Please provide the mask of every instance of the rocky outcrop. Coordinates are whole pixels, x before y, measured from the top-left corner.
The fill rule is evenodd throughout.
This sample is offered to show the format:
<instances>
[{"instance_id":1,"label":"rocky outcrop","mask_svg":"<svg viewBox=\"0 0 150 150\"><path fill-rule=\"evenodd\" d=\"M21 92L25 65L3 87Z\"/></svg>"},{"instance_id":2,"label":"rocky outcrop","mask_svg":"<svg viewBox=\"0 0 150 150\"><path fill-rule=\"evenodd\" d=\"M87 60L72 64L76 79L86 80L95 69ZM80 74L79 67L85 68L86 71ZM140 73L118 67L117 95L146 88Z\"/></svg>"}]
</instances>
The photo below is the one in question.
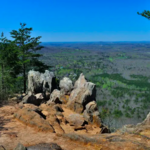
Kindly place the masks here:
<instances>
[{"instance_id":1,"label":"rocky outcrop","mask_svg":"<svg viewBox=\"0 0 150 150\"><path fill-rule=\"evenodd\" d=\"M20 143L18 143L18 144L14 150L27 150L27 148Z\"/></svg>"},{"instance_id":2,"label":"rocky outcrop","mask_svg":"<svg viewBox=\"0 0 150 150\"><path fill-rule=\"evenodd\" d=\"M84 86L84 85L87 81L84 76L83 73L81 73L77 81L75 82L74 89L79 88L85 87Z\"/></svg>"},{"instance_id":3,"label":"rocky outcrop","mask_svg":"<svg viewBox=\"0 0 150 150\"><path fill-rule=\"evenodd\" d=\"M27 150L62 150L62 148L58 145L55 143L41 143L36 145L28 147L27 146Z\"/></svg>"},{"instance_id":4,"label":"rocky outcrop","mask_svg":"<svg viewBox=\"0 0 150 150\"><path fill-rule=\"evenodd\" d=\"M55 132L52 126L45 120L45 116L43 114L42 116L41 110L37 109L39 110L36 109L36 110L24 107L14 114L14 117L23 123L29 126L33 127L39 131L48 132Z\"/></svg>"},{"instance_id":5,"label":"rocky outcrop","mask_svg":"<svg viewBox=\"0 0 150 150\"><path fill-rule=\"evenodd\" d=\"M54 86L55 82L54 84L55 80L55 76L53 72L48 72L50 71L46 70L45 73L41 73L37 71L29 71L28 76L28 94L31 95L33 94L34 95L38 93L44 93L42 94L46 95L46 92L51 93L54 88L55 84Z\"/></svg>"},{"instance_id":6,"label":"rocky outcrop","mask_svg":"<svg viewBox=\"0 0 150 150\"><path fill-rule=\"evenodd\" d=\"M100 113L99 113L97 105L95 101L91 101L93 102L89 102L86 106L86 109L84 110L83 115L86 121L90 123L93 123L100 127L101 125Z\"/></svg>"},{"instance_id":7,"label":"rocky outcrop","mask_svg":"<svg viewBox=\"0 0 150 150\"><path fill-rule=\"evenodd\" d=\"M52 102L56 103L54 104L60 103L61 104L62 103L60 99L60 91L56 89L51 93L50 98L50 100L46 103L48 104Z\"/></svg>"},{"instance_id":8,"label":"rocky outcrop","mask_svg":"<svg viewBox=\"0 0 150 150\"><path fill-rule=\"evenodd\" d=\"M62 134L66 132L73 132L77 131L84 130L84 132L89 132L89 129L96 128L96 133L102 133L102 128L107 132L102 125L97 106L96 101L96 87L94 83L89 82L88 83L83 74L80 75L73 88L72 81L68 78L64 77L60 82L60 92L58 89L54 89L50 95L49 101L48 99L47 103L44 96L44 92L47 91L51 92L52 86L52 80L53 74L52 76L50 72L46 71L45 74L41 74L38 72L30 71L28 80L29 84L29 89L30 93L24 97L22 103L19 107L21 108L15 115L16 118L25 124L32 126L37 129L41 131L48 131L57 133ZM48 90L44 90L43 84L46 83L51 85ZM42 93L36 93L40 91ZM35 77L34 79L33 81L33 77Z\"/></svg>"},{"instance_id":9,"label":"rocky outcrop","mask_svg":"<svg viewBox=\"0 0 150 150\"><path fill-rule=\"evenodd\" d=\"M33 104L39 106L43 101L44 103L44 98L42 93L39 93L35 95L27 95L24 97L22 102L20 102L24 104L27 103Z\"/></svg>"},{"instance_id":10,"label":"rocky outcrop","mask_svg":"<svg viewBox=\"0 0 150 150\"><path fill-rule=\"evenodd\" d=\"M24 146L20 143L18 143L18 144L14 150L62 150L62 148L58 145L55 143L42 143L27 147Z\"/></svg>"},{"instance_id":11,"label":"rocky outcrop","mask_svg":"<svg viewBox=\"0 0 150 150\"><path fill-rule=\"evenodd\" d=\"M1 144L0 149L1 150L6 150Z\"/></svg>"},{"instance_id":12,"label":"rocky outcrop","mask_svg":"<svg viewBox=\"0 0 150 150\"><path fill-rule=\"evenodd\" d=\"M84 125L85 121L85 120L82 115L78 114L70 114L66 119L72 127L73 126L79 127Z\"/></svg>"},{"instance_id":13,"label":"rocky outcrop","mask_svg":"<svg viewBox=\"0 0 150 150\"><path fill-rule=\"evenodd\" d=\"M78 80L75 82L74 89L72 90L70 95L66 92L61 92L65 95L61 95L59 90L55 89L51 94L49 103L42 103L46 100L42 92L40 93L32 93L24 96L22 103L17 104L12 106L3 106L0 110L0 149L12 149L16 146L15 150L36 150L40 149L45 150L61 150L61 146L65 149L71 149L75 150L80 149L84 150L105 149L113 149L117 150L124 149L133 149L131 150L141 149L142 150L150 148L150 112L146 118L143 122L136 125L126 125L116 133L101 135L100 134L106 133L110 133L110 131L107 127L102 124L96 102L95 95L96 94L95 83L87 82L83 74L81 74ZM54 141L57 142L60 146L56 144L50 143ZM16 148L17 142L21 142L23 145L19 144ZM57 103L59 99L61 103ZM47 142L47 144L42 142ZM37 144L42 143L44 144Z\"/></svg>"},{"instance_id":14,"label":"rocky outcrop","mask_svg":"<svg viewBox=\"0 0 150 150\"><path fill-rule=\"evenodd\" d=\"M141 123L143 124L147 124L148 125L149 124L150 126L150 111L146 117L146 119Z\"/></svg>"},{"instance_id":15,"label":"rocky outcrop","mask_svg":"<svg viewBox=\"0 0 150 150\"><path fill-rule=\"evenodd\" d=\"M69 95L60 95L60 100L62 103L63 104L67 104L69 100Z\"/></svg>"},{"instance_id":16,"label":"rocky outcrop","mask_svg":"<svg viewBox=\"0 0 150 150\"><path fill-rule=\"evenodd\" d=\"M96 99L96 88L95 84L91 83L92 82L87 82L83 74L82 75L81 73L79 78L75 83L74 90L72 91L70 96L69 99L68 103L67 103L69 108L78 113L83 113L84 110L86 105L87 104L92 101Z\"/></svg>"},{"instance_id":17,"label":"rocky outcrop","mask_svg":"<svg viewBox=\"0 0 150 150\"><path fill-rule=\"evenodd\" d=\"M140 134L144 131L146 130L150 130L150 112L146 117L144 121L135 125L131 124L125 125L121 128L117 131L119 132L124 133L131 133Z\"/></svg>"},{"instance_id":18,"label":"rocky outcrop","mask_svg":"<svg viewBox=\"0 0 150 150\"><path fill-rule=\"evenodd\" d=\"M73 84L71 80L67 77L64 77L61 81L60 79L60 83L59 86L61 90L60 91L61 95L69 95L71 92L73 88Z\"/></svg>"}]
</instances>

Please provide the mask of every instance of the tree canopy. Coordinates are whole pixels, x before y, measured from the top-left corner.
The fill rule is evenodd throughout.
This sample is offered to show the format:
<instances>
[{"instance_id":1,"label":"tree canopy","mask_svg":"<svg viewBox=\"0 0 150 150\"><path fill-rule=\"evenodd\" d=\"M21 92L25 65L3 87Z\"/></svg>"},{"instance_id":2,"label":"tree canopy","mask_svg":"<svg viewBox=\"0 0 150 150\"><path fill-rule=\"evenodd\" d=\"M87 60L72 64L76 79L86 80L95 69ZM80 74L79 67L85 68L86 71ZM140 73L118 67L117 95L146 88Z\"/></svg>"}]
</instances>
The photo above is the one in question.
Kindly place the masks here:
<instances>
[{"instance_id":1,"label":"tree canopy","mask_svg":"<svg viewBox=\"0 0 150 150\"><path fill-rule=\"evenodd\" d=\"M145 10L141 13L137 12L137 14L142 16L150 20L150 11Z\"/></svg>"},{"instance_id":2,"label":"tree canopy","mask_svg":"<svg viewBox=\"0 0 150 150\"><path fill-rule=\"evenodd\" d=\"M9 40L5 37L3 32L1 33L0 42L0 89L0 93L5 93L3 89L9 89L12 87L20 85L20 89L23 89L23 92L26 92L27 82L27 75L29 70L33 69L33 70L42 72L46 69L49 69L50 67L39 60L39 59L42 55L37 52L43 48L44 47L40 45L41 42L39 41L41 37L42 36L35 37L31 37L31 31L34 29L30 28L27 28L25 23L20 23L21 27L17 30L13 30L9 33L13 39L14 40ZM10 85L11 82L11 87ZM8 85L10 86L5 86Z\"/></svg>"}]
</instances>

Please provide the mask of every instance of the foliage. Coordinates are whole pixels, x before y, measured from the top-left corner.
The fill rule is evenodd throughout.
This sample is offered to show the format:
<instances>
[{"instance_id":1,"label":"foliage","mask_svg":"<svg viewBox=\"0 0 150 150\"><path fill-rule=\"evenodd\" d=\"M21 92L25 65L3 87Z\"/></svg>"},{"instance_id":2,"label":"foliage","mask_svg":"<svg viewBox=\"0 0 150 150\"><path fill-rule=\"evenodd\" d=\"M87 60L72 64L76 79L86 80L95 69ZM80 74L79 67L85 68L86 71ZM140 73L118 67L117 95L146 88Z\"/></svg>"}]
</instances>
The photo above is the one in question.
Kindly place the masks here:
<instances>
[{"instance_id":1,"label":"foliage","mask_svg":"<svg viewBox=\"0 0 150 150\"><path fill-rule=\"evenodd\" d=\"M119 117L123 116L123 114L121 110L115 109L113 112L114 117L117 118L121 118Z\"/></svg>"},{"instance_id":2,"label":"foliage","mask_svg":"<svg viewBox=\"0 0 150 150\"><path fill-rule=\"evenodd\" d=\"M7 99L9 94L13 92L15 89L14 90L15 84L15 79L17 74L19 73L20 69L20 68L17 63L18 59L17 54L17 50L16 52L17 47L15 46L14 42L12 42L5 37L4 36L3 32L1 35L0 42L0 100L2 100Z\"/></svg>"},{"instance_id":3,"label":"foliage","mask_svg":"<svg viewBox=\"0 0 150 150\"><path fill-rule=\"evenodd\" d=\"M39 39L40 41L41 36L35 37L31 37L31 34L32 28L25 28L26 24L24 23L20 23L21 27L20 29L16 30L12 30L10 33L11 37L15 40L12 41L7 39L2 32L0 40L0 99L7 99L7 98L10 94L11 93L17 92L22 92L22 89L25 93L26 91L26 87L27 75L28 71L32 69L36 71L44 72L45 70L50 68L50 66L44 64L43 62L39 61L39 57L43 55L40 54L36 52L44 47L40 45Z\"/></svg>"},{"instance_id":4,"label":"foliage","mask_svg":"<svg viewBox=\"0 0 150 150\"><path fill-rule=\"evenodd\" d=\"M30 28L26 28L25 26L27 25L24 23L20 23L21 28L17 30L12 30L10 33L12 38L14 38L14 41L13 41L17 46L19 60L18 63L21 68L20 73L21 74L23 78L24 88L24 92L26 92L26 90L27 72L32 69L40 71L44 71L44 70L49 68L49 67L38 60L38 58L42 55L38 53L36 53L37 51L42 49L44 47L39 45L42 42L39 42L41 36L35 37L31 37L31 31L34 29Z\"/></svg>"},{"instance_id":5,"label":"foliage","mask_svg":"<svg viewBox=\"0 0 150 150\"><path fill-rule=\"evenodd\" d=\"M137 14L142 16L150 20L150 11L145 10L141 13L137 12Z\"/></svg>"}]
</instances>

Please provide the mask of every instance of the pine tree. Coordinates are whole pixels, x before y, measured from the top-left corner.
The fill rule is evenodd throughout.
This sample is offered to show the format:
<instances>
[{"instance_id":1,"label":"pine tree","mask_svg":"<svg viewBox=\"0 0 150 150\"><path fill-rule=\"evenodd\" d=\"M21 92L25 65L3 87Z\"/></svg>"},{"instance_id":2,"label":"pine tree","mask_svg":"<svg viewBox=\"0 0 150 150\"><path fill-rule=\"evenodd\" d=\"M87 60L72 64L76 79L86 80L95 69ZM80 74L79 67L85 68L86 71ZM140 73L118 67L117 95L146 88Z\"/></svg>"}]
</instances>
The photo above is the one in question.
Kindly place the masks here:
<instances>
[{"instance_id":1,"label":"pine tree","mask_svg":"<svg viewBox=\"0 0 150 150\"><path fill-rule=\"evenodd\" d=\"M12 87L15 83L15 77L16 79L18 72L19 74L19 67L17 63L18 59L16 48L17 48L14 43L9 40L5 37L3 31L0 38L0 90L1 95L0 99L4 99L4 94L6 99L7 94L13 89L11 89Z\"/></svg>"},{"instance_id":2,"label":"pine tree","mask_svg":"<svg viewBox=\"0 0 150 150\"><path fill-rule=\"evenodd\" d=\"M18 64L21 68L20 74L21 73L23 77L23 80L24 92L26 92L26 86L27 76L27 72L32 69L40 71L42 71L49 68L50 67L46 65L38 60L39 57L43 55L37 53L37 51L42 49L44 47L39 45L42 42L39 42L41 36L35 37L31 37L31 31L34 29L30 28L26 28L25 26L27 25L24 23L20 23L21 27L18 31L16 30L12 30L10 33L12 38L14 38L14 41L13 41L17 46L18 53L18 57L19 59Z\"/></svg>"},{"instance_id":3,"label":"pine tree","mask_svg":"<svg viewBox=\"0 0 150 150\"><path fill-rule=\"evenodd\" d=\"M150 20L150 11L147 11L145 10L141 13L137 12L137 14L142 16Z\"/></svg>"}]
</instances>

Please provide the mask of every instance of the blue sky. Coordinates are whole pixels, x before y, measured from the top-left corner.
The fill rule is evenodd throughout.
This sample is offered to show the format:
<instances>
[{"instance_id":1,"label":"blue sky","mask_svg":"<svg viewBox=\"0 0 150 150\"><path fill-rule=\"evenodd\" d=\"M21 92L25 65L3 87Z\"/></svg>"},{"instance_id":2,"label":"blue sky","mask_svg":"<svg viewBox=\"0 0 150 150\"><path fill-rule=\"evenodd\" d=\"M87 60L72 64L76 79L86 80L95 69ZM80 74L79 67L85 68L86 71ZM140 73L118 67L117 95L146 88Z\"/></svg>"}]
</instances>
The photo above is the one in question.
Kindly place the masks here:
<instances>
[{"instance_id":1,"label":"blue sky","mask_svg":"<svg viewBox=\"0 0 150 150\"><path fill-rule=\"evenodd\" d=\"M3 31L6 37L10 38L9 32L14 29L18 29L20 26L20 22L25 22L27 25L27 27L33 27L32 36L42 36L41 41L44 42L49 42L82 41L150 41L150 20L147 19L138 15L137 16L137 11L141 12L144 10L150 10L150 0L6 0L2 1L0 3L1 7L0 12L1 16L0 23L0 32Z\"/></svg>"}]
</instances>

